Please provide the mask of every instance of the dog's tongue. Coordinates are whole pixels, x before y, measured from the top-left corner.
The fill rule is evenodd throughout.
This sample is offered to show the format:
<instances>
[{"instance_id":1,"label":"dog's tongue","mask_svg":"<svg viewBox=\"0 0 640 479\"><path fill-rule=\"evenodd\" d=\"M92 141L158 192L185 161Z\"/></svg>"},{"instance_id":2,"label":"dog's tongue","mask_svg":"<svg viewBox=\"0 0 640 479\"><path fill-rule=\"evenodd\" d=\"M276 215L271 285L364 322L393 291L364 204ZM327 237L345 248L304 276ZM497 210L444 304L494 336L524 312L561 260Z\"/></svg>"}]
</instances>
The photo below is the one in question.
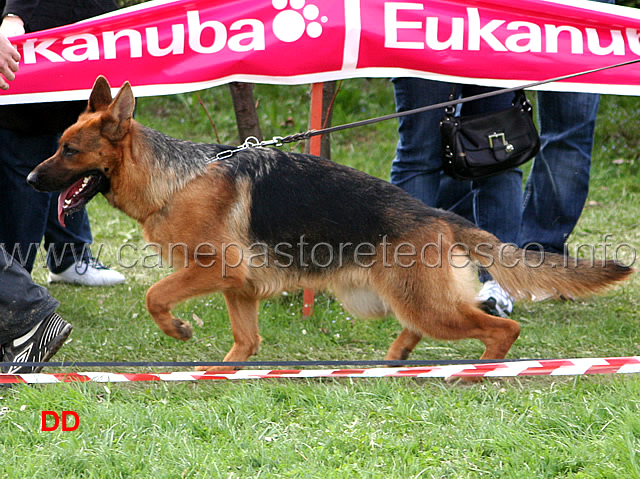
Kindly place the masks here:
<instances>
[{"instance_id":1,"label":"dog's tongue","mask_svg":"<svg viewBox=\"0 0 640 479\"><path fill-rule=\"evenodd\" d=\"M64 201L65 197L69 190L68 189L59 194L58 203L58 220L60 224L64 227L66 227L64 219L65 215L64 208Z\"/></svg>"},{"instance_id":2,"label":"dog's tongue","mask_svg":"<svg viewBox=\"0 0 640 479\"><path fill-rule=\"evenodd\" d=\"M58 220L60 224L64 227L66 227L64 219L66 213L65 210L65 201L70 198L72 198L75 191L79 189L79 185L82 183L82 179L73 184L68 188L60 193L58 199ZM73 203L67 205L67 209L69 209L69 206L73 206Z\"/></svg>"}]
</instances>

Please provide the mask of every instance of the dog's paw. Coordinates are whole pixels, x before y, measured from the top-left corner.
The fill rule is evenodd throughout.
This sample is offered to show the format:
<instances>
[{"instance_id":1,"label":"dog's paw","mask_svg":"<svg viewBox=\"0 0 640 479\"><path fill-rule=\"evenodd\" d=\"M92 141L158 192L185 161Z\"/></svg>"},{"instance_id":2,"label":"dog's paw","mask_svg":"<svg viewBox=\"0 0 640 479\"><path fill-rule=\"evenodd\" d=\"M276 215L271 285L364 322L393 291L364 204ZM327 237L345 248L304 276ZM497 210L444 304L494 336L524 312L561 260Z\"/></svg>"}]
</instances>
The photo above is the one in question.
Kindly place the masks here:
<instances>
[{"instance_id":1,"label":"dog's paw","mask_svg":"<svg viewBox=\"0 0 640 479\"><path fill-rule=\"evenodd\" d=\"M192 337L193 333L192 326L188 323L176 318L177 319L173 319L172 324L174 327L174 331L176 333L171 335L176 338L184 341L188 340Z\"/></svg>"}]
</instances>

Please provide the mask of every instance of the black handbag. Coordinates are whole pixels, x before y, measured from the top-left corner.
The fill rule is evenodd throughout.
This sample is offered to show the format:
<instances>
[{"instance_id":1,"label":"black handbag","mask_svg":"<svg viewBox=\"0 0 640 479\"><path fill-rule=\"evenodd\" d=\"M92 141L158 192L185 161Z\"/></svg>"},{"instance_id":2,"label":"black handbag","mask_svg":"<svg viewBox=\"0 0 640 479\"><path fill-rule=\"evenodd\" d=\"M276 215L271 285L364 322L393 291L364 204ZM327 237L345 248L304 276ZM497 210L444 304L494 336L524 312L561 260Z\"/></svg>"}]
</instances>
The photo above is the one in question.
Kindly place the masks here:
<instances>
[{"instance_id":1,"label":"black handbag","mask_svg":"<svg viewBox=\"0 0 640 479\"><path fill-rule=\"evenodd\" d=\"M498 112L460 117L454 116L454 107L445 108L445 115L440 124L442 143L443 169L451 177L461 180L472 180L492 176L521 165L535 156L540 147L540 139L532 118L532 107L523 90L517 90L512 107ZM455 99L451 94L450 99Z\"/></svg>"}]
</instances>

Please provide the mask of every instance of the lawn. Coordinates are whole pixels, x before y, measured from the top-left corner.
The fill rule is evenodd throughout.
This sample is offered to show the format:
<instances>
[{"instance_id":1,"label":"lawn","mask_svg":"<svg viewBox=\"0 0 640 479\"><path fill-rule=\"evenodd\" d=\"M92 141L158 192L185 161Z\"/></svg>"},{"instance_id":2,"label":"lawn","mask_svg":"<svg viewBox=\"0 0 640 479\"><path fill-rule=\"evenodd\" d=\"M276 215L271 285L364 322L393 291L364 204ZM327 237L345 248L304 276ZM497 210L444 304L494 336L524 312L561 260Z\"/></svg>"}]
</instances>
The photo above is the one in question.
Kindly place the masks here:
<instances>
[{"instance_id":1,"label":"lawn","mask_svg":"<svg viewBox=\"0 0 640 479\"><path fill-rule=\"evenodd\" d=\"M635 375L574 377L531 377L491 380L472 386L446 383L437 379L298 379L183 383L69 384L12 387L0 390L0 477L67 478L169 477L450 478L502 477L509 478L640 478L640 378ZM184 344L162 334L144 308L144 290L171 271L146 249L138 224L111 208L101 196L89 203L96 257L127 275L125 285L93 289L53 284L49 289L61 302L60 313L74 325L74 333L55 359L67 361L213 361L222 359L232 340L224 303L219 294L188 301L178 307L176 313L194 325L194 337ZM605 95L600 109L590 196L581 221L570 239L570 248L591 243L601 255L603 240L613 244L607 253L631 264L640 245L639 117L640 99ZM522 334L510 352L510 358L552 358L634 356L640 344L640 282L635 278L603 296L575 302L518 303L512 317L522 325ZM257 360L344 360L381 359L400 328L394 319L363 321L350 316L331 295L317 293L313 317L301 319L302 296L292 292L262 303L260 314L263 343ZM226 86L198 93L139 100L138 121L174 136L201 141L216 141L207 112L213 117L221 142L235 144L237 140L230 98ZM332 159L387 179L396 141L395 120L332 135ZM307 87L258 86L255 91L264 136L285 135L307 130L309 96ZM387 80L344 81L336 101L334 125L375 116L393 111L392 89ZM444 342L422 340L412 359L476 359L484 349L478 341ZM81 422L75 431L41 431L41 411L76 411ZM33 274L38 282L46 283L45 263L40 259Z\"/></svg>"}]
</instances>

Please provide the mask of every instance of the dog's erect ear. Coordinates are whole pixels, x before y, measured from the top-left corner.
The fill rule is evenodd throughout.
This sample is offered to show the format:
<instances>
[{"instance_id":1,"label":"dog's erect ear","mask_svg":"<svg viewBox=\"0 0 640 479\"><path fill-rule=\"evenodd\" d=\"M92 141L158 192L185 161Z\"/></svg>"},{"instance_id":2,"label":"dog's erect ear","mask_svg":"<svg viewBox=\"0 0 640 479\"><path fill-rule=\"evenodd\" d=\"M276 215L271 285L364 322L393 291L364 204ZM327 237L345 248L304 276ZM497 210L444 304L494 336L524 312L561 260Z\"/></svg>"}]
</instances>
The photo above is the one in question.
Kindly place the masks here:
<instances>
[{"instance_id":1,"label":"dog's erect ear","mask_svg":"<svg viewBox=\"0 0 640 479\"><path fill-rule=\"evenodd\" d=\"M95 82L89 99L87 111L91 112L95 112L103 110L106 110L112 101L111 89L107 79L101 75L97 77Z\"/></svg>"},{"instance_id":2,"label":"dog's erect ear","mask_svg":"<svg viewBox=\"0 0 640 479\"><path fill-rule=\"evenodd\" d=\"M106 110L111 114L103 118L102 133L108 138L115 141L120 140L128 133L135 107L135 99L129 82L125 82L116 97Z\"/></svg>"}]
</instances>

